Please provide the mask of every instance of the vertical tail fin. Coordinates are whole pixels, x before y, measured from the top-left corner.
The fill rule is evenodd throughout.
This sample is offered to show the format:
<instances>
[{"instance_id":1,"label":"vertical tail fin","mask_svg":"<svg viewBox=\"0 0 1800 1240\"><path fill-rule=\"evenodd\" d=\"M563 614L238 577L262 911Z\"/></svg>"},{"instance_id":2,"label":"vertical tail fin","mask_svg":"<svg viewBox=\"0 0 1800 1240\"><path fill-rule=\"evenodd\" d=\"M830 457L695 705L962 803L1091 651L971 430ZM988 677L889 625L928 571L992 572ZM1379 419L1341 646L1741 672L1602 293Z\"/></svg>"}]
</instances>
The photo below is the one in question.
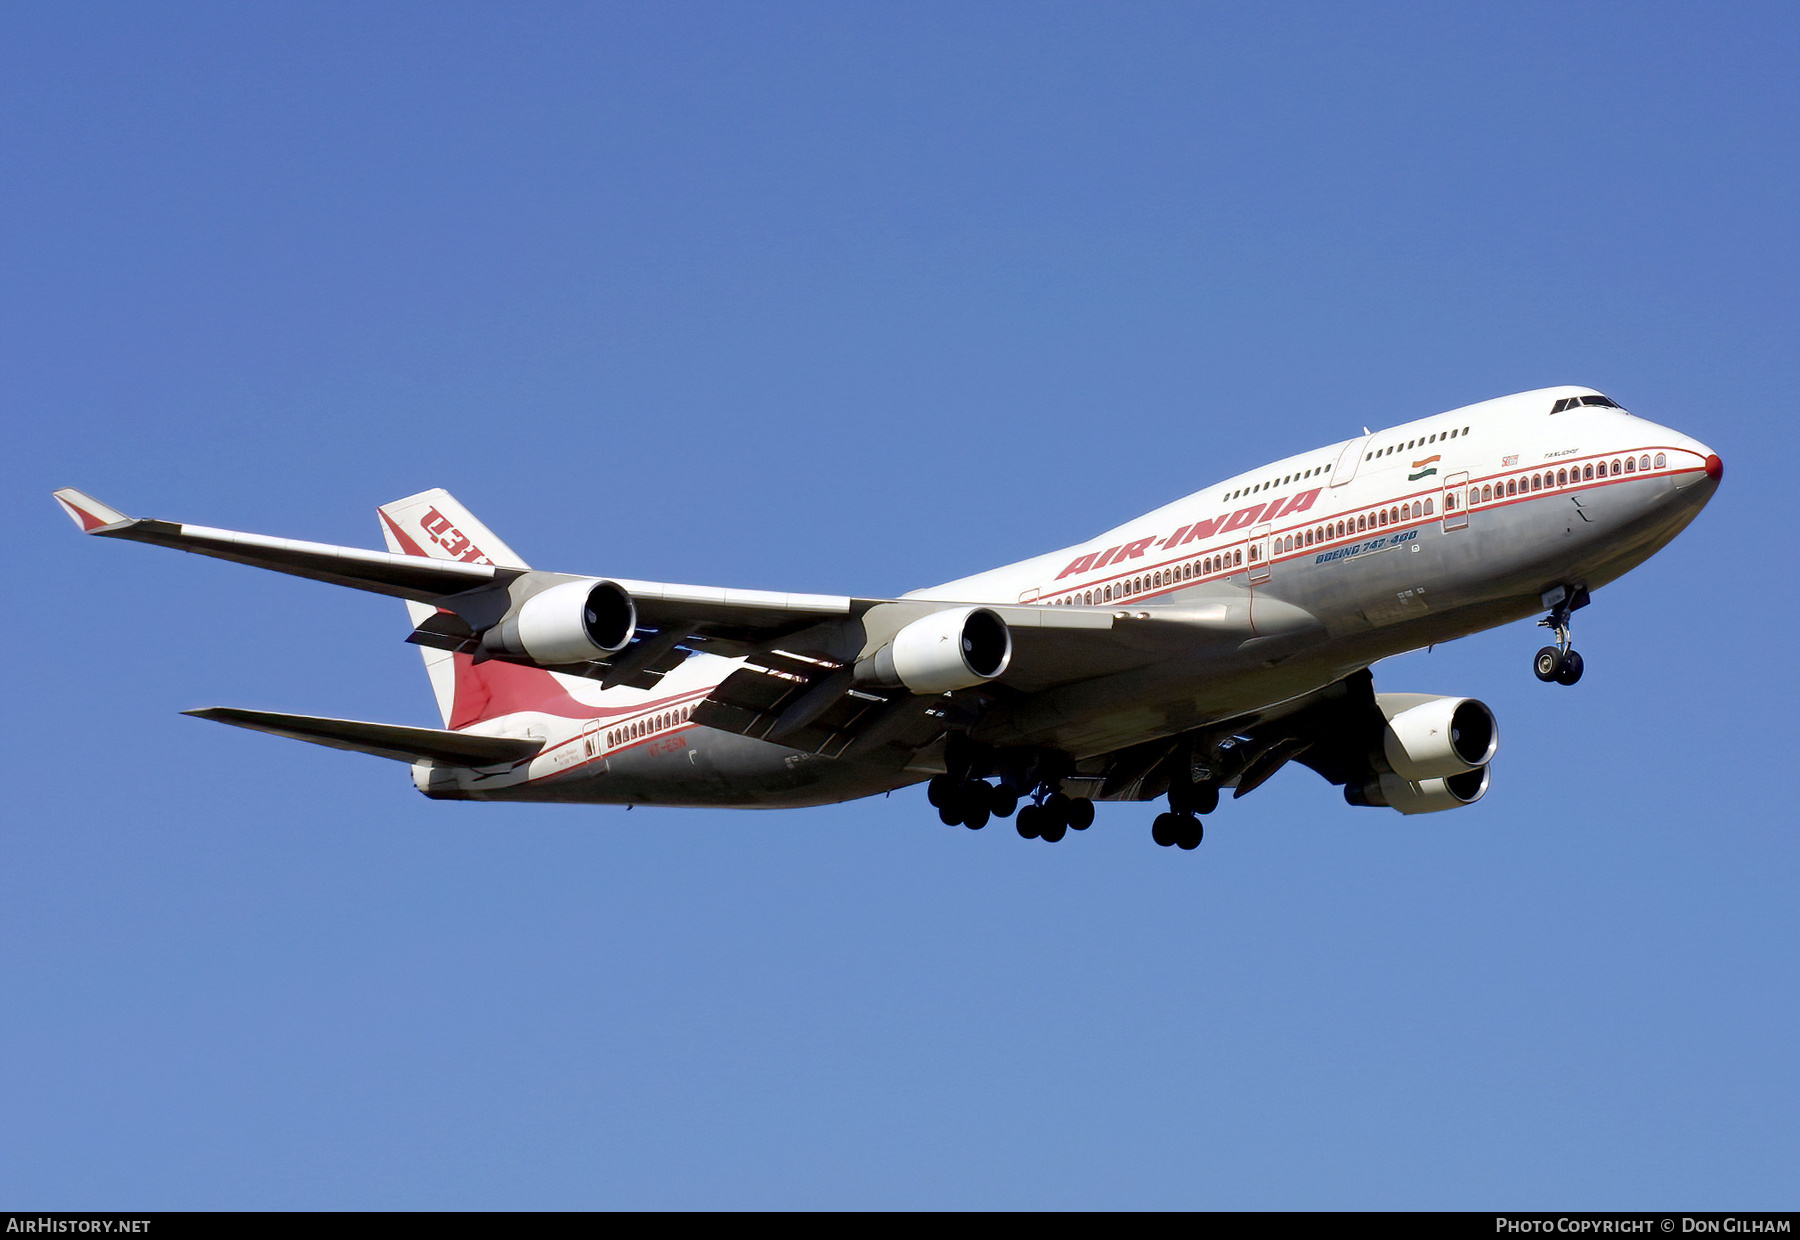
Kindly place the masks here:
<instances>
[{"instance_id":1,"label":"vertical tail fin","mask_svg":"<svg viewBox=\"0 0 1800 1240\"><path fill-rule=\"evenodd\" d=\"M462 728L487 718L567 699L567 694L548 672L497 662L475 665L469 656L421 646L422 655L445 727ZM402 554L522 568L530 566L445 490L436 488L383 505L377 509L389 551ZM415 628L437 610L424 603L405 603Z\"/></svg>"},{"instance_id":2,"label":"vertical tail fin","mask_svg":"<svg viewBox=\"0 0 1800 1240\"><path fill-rule=\"evenodd\" d=\"M444 489L436 488L382 505L378 510L390 551L441 559L524 568L529 567L518 555Z\"/></svg>"}]
</instances>

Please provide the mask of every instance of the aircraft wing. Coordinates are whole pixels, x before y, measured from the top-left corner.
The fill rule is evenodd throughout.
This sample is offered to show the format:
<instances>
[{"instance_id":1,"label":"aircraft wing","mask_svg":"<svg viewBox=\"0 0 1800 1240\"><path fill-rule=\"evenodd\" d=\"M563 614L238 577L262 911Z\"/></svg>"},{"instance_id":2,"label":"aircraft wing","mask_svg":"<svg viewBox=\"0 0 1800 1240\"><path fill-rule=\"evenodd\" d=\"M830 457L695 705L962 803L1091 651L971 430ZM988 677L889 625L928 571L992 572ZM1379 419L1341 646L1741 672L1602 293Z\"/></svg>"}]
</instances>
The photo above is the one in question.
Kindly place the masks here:
<instances>
[{"instance_id":1,"label":"aircraft wing","mask_svg":"<svg viewBox=\"0 0 1800 1240\"><path fill-rule=\"evenodd\" d=\"M908 624L937 611L971 604L945 599L880 599L728 589L672 583L612 579L632 599L639 625L628 647L600 661L552 666L548 670L647 689L694 652L748 659L748 666L724 680L696 715L698 722L821 752L839 752L873 732L926 726L917 716L946 708L940 697L855 684L855 665L878 650ZM495 652L480 639L537 591L566 582L600 579L534 571L522 566L444 558L441 548L430 553L390 521L395 552L377 552L128 516L75 489L62 489L54 496L78 527L89 534L146 542L400 598L431 607L408 639L416 644L483 657L530 660ZM1154 663L1199 645L1272 663L1323 635L1316 619L1298 608L1227 587L1217 600L1187 607L1055 607L976 603L1004 620L1013 645L1007 671L980 693L1029 694Z\"/></svg>"},{"instance_id":2,"label":"aircraft wing","mask_svg":"<svg viewBox=\"0 0 1800 1240\"><path fill-rule=\"evenodd\" d=\"M134 518L76 489L64 487L53 496L83 533L153 544L436 606L464 622L438 620L419 635L421 644L458 649L495 608L505 609L505 586L529 574L548 581L577 580L568 574L533 573L522 565L502 565L433 557L407 539L404 552L384 552L287 539L150 518ZM703 638L719 649L754 646L824 619L851 615L857 601L849 598L623 580L618 583L631 593L649 638L671 647L687 637Z\"/></svg>"},{"instance_id":3,"label":"aircraft wing","mask_svg":"<svg viewBox=\"0 0 1800 1240\"><path fill-rule=\"evenodd\" d=\"M414 601L431 602L519 575L519 570L312 543L147 518L132 518L71 487L55 491L54 497L83 532L99 536L149 543Z\"/></svg>"},{"instance_id":4,"label":"aircraft wing","mask_svg":"<svg viewBox=\"0 0 1800 1240\"><path fill-rule=\"evenodd\" d=\"M1234 589L1216 602L1186 607L1103 608L985 605L1006 622L1014 646L1007 670L995 680L948 695L919 695L855 683L856 642L865 653L898 626L934 609L962 604L916 600L856 600L860 613L839 625L813 627L745 655L746 665L717 685L692 716L700 724L832 757L852 757L886 744L902 750L925 747L949 726L974 724L992 706L1078 682L1147 666L1183 653L1204 652L1225 667L1241 667L1244 660L1272 664L1325 638L1323 625L1301 608Z\"/></svg>"}]
</instances>

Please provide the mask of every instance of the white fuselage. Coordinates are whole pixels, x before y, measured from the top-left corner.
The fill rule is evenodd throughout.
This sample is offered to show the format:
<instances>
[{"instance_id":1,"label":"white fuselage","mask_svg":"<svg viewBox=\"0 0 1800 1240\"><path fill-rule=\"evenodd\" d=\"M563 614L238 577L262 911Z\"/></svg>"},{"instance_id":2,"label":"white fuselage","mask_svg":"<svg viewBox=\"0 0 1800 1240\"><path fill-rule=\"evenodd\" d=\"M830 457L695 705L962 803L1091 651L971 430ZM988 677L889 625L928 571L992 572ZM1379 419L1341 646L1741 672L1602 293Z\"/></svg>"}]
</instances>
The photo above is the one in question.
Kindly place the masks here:
<instances>
[{"instance_id":1,"label":"white fuselage","mask_svg":"<svg viewBox=\"0 0 1800 1240\"><path fill-rule=\"evenodd\" d=\"M1231 600L1316 618L1322 630L1291 649L1277 627L1261 655L1197 647L1150 667L1041 693L978 724L983 740L1052 747L1076 761L1297 698L1387 656L1543 611L1542 594L1556 586L1598 588L1656 552L1688 523L1717 487L1717 459L1704 444L1614 407L1551 408L1598 393L1573 387L1523 393L1444 413L1290 457L1211 486L1072 547L912 593L909 598L995 604L1121 609L1202 608ZM698 654L667 674L655 690L601 689L593 681L560 676L575 706L568 715L523 711L474 726L477 733L543 737L546 747L528 766L499 775L416 767L420 787L476 798L691 804L788 805L837 801L915 782L939 769L930 750L904 766L836 761L693 725L684 716L742 661Z\"/></svg>"}]
</instances>

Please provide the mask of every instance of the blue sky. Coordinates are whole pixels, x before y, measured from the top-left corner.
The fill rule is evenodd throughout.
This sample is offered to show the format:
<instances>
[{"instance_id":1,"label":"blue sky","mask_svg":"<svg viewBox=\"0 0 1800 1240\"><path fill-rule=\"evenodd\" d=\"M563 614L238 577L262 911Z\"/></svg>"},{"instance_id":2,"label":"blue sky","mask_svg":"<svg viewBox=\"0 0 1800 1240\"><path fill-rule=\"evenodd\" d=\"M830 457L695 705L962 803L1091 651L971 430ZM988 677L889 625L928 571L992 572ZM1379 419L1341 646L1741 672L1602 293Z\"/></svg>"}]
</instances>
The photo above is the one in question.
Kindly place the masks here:
<instances>
[{"instance_id":1,"label":"blue sky","mask_svg":"<svg viewBox=\"0 0 1800 1240\"><path fill-rule=\"evenodd\" d=\"M14 5L0 40L0 500L14 543L4 725L12 788L0 838L0 1201L12 1207L1792 1207L1800 1151L1800 958L1794 927L1795 590L1786 547L1797 444L1796 10L1785 5L471 5L151 6ZM939 826L919 791L830 809L747 813L431 804L398 766L180 718L213 703L432 724L437 720L398 604L146 547L78 540L47 492L76 484L133 513L376 547L375 504L442 484L539 567L762 588L893 594L1061 546L1262 461L1508 391L1587 383L1719 450L1726 486L1692 529L1577 617L1588 675L1574 691L1537 684L1527 664L1542 635L1524 623L1378 665L1381 687L1482 696L1503 724L1492 792L1471 810L1414 819L1356 808L1297 768L1219 812L1196 854L1153 847L1147 806L1103 806L1095 828L1056 847Z\"/></svg>"}]
</instances>

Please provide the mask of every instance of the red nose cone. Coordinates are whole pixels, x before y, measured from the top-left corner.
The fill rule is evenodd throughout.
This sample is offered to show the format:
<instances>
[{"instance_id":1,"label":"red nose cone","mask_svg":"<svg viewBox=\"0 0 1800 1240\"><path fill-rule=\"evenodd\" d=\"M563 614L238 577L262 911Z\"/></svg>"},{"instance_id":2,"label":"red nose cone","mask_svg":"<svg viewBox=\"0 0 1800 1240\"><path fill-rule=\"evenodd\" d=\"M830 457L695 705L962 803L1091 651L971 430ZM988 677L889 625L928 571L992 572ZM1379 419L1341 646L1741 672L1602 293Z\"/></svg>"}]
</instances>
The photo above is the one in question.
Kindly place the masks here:
<instances>
[{"instance_id":1,"label":"red nose cone","mask_svg":"<svg viewBox=\"0 0 1800 1240\"><path fill-rule=\"evenodd\" d=\"M1704 468L1707 476L1716 483L1722 480L1723 474L1723 464L1721 458L1715 454L1709 454L1705 462Z\"/></svg>"}]
</instances>

